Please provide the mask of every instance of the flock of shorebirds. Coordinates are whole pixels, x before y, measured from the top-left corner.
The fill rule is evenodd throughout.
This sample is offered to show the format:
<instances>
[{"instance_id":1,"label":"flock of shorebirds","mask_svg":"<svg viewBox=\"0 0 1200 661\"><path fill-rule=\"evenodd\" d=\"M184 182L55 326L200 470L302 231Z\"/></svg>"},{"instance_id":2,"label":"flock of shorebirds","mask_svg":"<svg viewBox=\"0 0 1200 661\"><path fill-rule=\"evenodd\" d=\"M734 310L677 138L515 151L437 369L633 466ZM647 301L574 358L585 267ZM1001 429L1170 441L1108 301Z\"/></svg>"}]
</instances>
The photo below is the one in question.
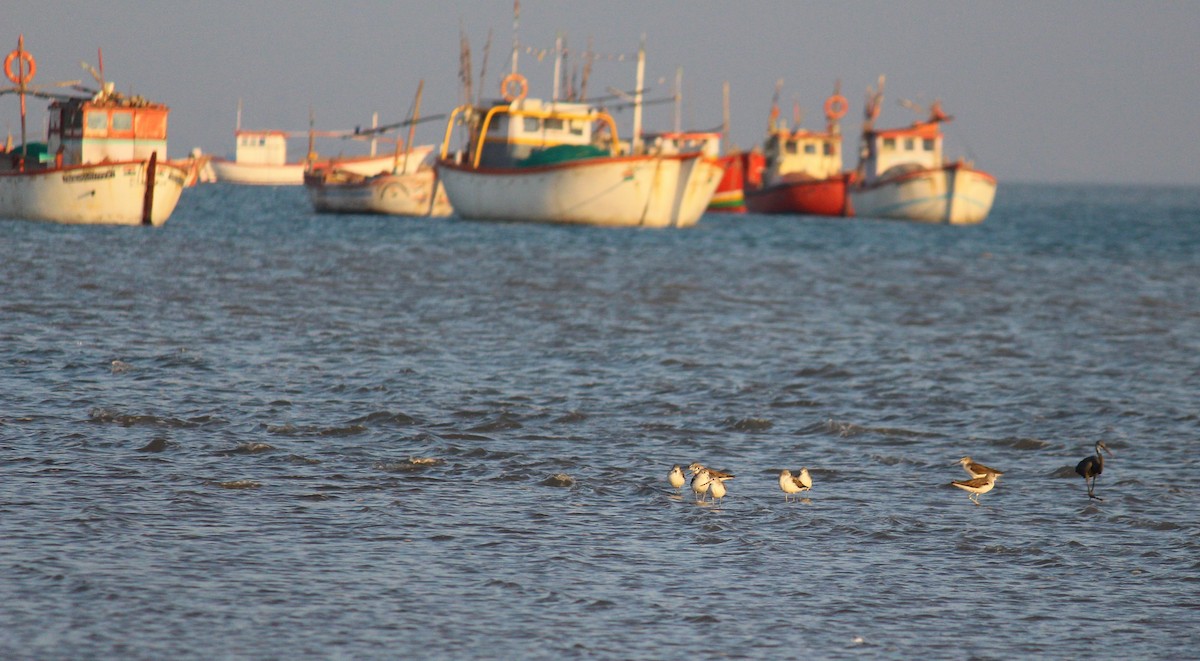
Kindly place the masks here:
<instances>
[{"instance_id":1,"label":"flock of shorebirds","mask_svg":"<svg viewBox=\"0 0 1200 661\"><path fill-rule=\"evenodd\" d=\"M970 475L970 479L953 481L949 484L968 492L968 498L979 506L979 496L992 490L1003 472L974 461L971 457L965 456L956 462ZM725 482L735 477L732 473L708 468L698 463L693 463L686 469L691 476L690 487L700 503L710 494L714 502L719 503L727 494ZM1096 441L1094 454L1078 462L1075 471L1086 481L1089 499L1104 500L1094 494L1095 480L1103 472L1104 456L1101 452L1113 455L1103 441ZM798 493L812 489L813 481L806 466L795 474L784 468L779 475L779 485L784 494L785 502ZM667 477L669 484L679 492L687 481L680 465L674 465Z\"/></svg>"}]
</instances>

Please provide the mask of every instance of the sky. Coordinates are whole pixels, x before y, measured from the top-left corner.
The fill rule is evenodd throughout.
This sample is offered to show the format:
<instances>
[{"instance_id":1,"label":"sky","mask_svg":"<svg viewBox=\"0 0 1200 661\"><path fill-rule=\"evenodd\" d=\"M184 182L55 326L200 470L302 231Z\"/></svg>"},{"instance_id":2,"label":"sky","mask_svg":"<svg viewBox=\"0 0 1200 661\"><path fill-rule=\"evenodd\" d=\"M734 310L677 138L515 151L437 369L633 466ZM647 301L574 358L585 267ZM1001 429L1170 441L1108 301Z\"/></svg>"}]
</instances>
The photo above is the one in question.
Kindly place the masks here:
<instances>
[{"instance_id":1,"label":"sky","mask_svg":"<svg viewBox=\"0 0 1200 661\"><path fill-rule=\"evenodd\" d=\"M843 122L847 154L854 154L866 87L887 75L880 127L907 125L918 117L899 100L925 105L938 98L955 120L946 127L947 156L968 158L1001 181L1200 186L1200 1L1016 0L807 1L803 0L521 0L519 71L529 79L531 97L551 97L554 59L526 52L552 49L559 34L567 41L568 70L579 66L590 39L596 55L588 95L635 87L635 66L629 57L645 36L648 97L669 97L679 68L683 79L682 127L709 130L722 124L722 85L730 84L730 142L744 149L762 143L777 79L782 79L781 108L787 119L798 102L808 129L822 126L821 107L838 79L852 109ZM460 29L469 40L477 86L489 30L493 32L482 89L492 97L511 65L513 18L512 0L337 0L106 0L5 0L2 15L11 51L20 33L39 64L35 84L83 78L92 82L79 62L97 63L102 48L105 77L123 91L141 95L171 106L169 152L179 158L195 147L217 155L231 155L239 99L244 129L306 130L311 107L318 129L333 130L369 126L376 112L383 124L407 118L419 83L425 80L421 115L447 113L463 99L459 74ZM668 103L646 110L646 130L672 130L675 110ZM18 105L14 96L0 96L0 129L19 135ZM30 101L31 139L44 137L43 102ZM440 142L445 125L432 122L419 127L417 143ZM320 147L326 153L357 150L341 142ZM625 134L632 124L631 112L616 116ZM293 158L304 153L303 140L292 144Z\"/></svg>"}]
</instances>

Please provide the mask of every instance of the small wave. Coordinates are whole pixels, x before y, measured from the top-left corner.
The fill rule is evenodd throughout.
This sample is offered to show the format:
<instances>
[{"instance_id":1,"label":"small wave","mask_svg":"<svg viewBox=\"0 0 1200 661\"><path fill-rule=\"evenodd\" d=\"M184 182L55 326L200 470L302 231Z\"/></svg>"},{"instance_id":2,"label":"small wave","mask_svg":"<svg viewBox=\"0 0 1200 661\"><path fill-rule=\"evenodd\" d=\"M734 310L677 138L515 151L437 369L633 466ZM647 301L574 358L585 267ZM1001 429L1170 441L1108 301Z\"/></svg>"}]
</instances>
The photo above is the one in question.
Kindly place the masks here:
<instances>
[{"instance_id":1,"label":"small wave","mask_svg":"<svg viewBox=\"0 0 1200 661\"><path fill-rule=\"evenodd\" d=\"M746 431L753 432L766 431L770 429L774 426L773 422L769 420L761 418L734 418L730 417L725 419L722 423L723 428L733 431Z\"/></svg>"},{"instance_id":2,"label":"small wave","mask_svg":"<svg viewBox=\"0 0 1200 661\"><path fill-rule=\"evenodd\" d=\"M216 486L226 489L232 489L236 490L241 489L256 489L261 487L261 483L256 481L246 479L248 480L238 480L218 482L217 481Z\"/></svg>"},{"instance_id":3,"label":"small wave","mask_svg":"<svg viewBox=\"0 0 1200 661\"><path fill-rule=\"evenodd\" d=\"M203 416L189 420L171 417L163 417L152 415L140 415L121 413L99 407L89 410L89 421L93 423L112 423L126 427L141 426L179 429L184 428L194 428L220 421L212 416Z\"/></svg>"},{"instance_id":4,"label":"small wave","mask_svg":"<svg viewBox=\"0 0 1200 661\"><path fill-rule=\"evenodd\" d=\"M153 452L155 453L164 451L169 444L168 439L161 437L156 437L144 446L137 450L141 452Z\"/></svg>"},{"instance_id":5,"label":"small wave","mask_svg":"<svg viewBox=\"0 0 1200 661\"><path fill-rule=\"evenodd\" d=\"M360 434L368 431L367 427L357 424L352 424L336 427L300 426L289 424L282 425L267 425L267 431L273 434L285 436L348 436Z\"/></svg>"},{"instance_id":6,"label":"small wave","mask_svg":"<svg viewBox=\"0 0 1200 661\"><path fill-rule=\"evenodd\" d=\"M350 420L348 424L361 425L383 425L410 426L417 423L416 419L408 415L401 412L395 413L388 411L380 411Z\"/></svg>"},{"instance_id":7,"label":"small wave","mask_svg":"<svg viewBox=\"0 0 1200 661\"><path fill-rule=\"evenodd\" d=\"M246 442L239 445L232 449L218 452L217 454L224 456L246 454L255 454L272 451L274 447L268 444L259 442Z\"/></svg>"},{"instance_id":8,"label":"small wave","mask_svg":"<svg viewBox=\"0 0 1200 661\"><path fill-rule=\"evenodd\" d=\"M582 412L572 411L553 420L554 423L562 424L577 423L585 422L590 417Z\"/></svg>"}]
</instances>

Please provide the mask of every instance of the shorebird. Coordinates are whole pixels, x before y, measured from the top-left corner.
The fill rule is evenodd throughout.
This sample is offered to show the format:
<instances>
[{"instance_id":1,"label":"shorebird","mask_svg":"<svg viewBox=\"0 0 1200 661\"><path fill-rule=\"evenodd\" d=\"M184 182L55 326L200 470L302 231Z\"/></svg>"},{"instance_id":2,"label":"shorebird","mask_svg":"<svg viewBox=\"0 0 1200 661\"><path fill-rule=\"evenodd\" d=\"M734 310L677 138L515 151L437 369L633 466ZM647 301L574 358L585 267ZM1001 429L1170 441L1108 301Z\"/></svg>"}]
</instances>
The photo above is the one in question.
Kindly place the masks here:
<instances>
[{"instance_id":1,"label":"shorebird","mask_svg":"<svg viewBox=\"0 0 1200 661\"><path fill-rule=\"evenodd\" d=\"M812 481L806 467L801 469L799 475L794 475L787 469L783 469L780 474L779 481L780 486L785 494L785 502L789 500L790 495L811 489L812 485Z\"/></svg>"},{"instance_id":2,"label":"shorebird","mask_svg":"<svg viewBox=\"0 0 1200 661\"><path fill-rule=\"evenodd\" d=\"M712 483L718 481L722 482L735 477L733 474L726 472L708 468L698 463L693 463L688 467L688 471L693 474L691 485L692 490L698 495L701 501Z\"/></svg>"},{"instance_id":3,"label":"shorebird","mask_svg":"<svg viewBox=\"0 0 1200 661\"><path fill-rule=\"evenodd\" d=\"M977 505L980 504L978 499L979 495L986 493L993 489L998 475L995 473L990 473L985 476L963 481L953 481L951 484L966 491L970 492L969 498Z\"/></svg>"},{"instance_id":4,"label":"shorebird","mask_svg":"<svg viewBox=\"0 0 1200 661\"><path fill-rule=\"evenodd\" d=\"M726 495L726 489L722 479L712 479L710 483L710 488L712 496L715 502L719 503Z\"/></svg>"},{"instance_id":5,"label":"shorebird","mask_svg":"<svg viewBox=\"0 0 1200 661\"><path fill-rule=\"evenodd\" d=\"M669 484L678 491L680 491L685 481L684 475L679 465L674 465L668 476Z\"/></svg>"},{"instance_id":6,"label":"shorebird","mask_svg":"<svg viewBox=\"0 0 1200 661\"><path fill-rule=\"evenodd\" d=\"M1104 462L1104 458L1101 453L1101 449L1111 457L1113 454L1102 441L1097 441L1095 445L1095 455L1087 457L1078 463L1075 470L1079 475L1083 477L1088 486L1088 494L1090 499L1104 500L1094 494L1094 487L1096 479L1103 471Z\"/></svg>"},{"instance_id":7,"label":"shorebird","mask_svg":"<svg viewBox=\"0 0 1200 661\"><path fill-rule=\"evenodd\" d=\"M1003 472L973 461L970 456L966 456L954 463L961 464L964 469L972 478L977 478L984 477L989 474L994 474L998 476L1003 475Z\"/></svg>"},{"instance_id":8,"label":"shorebird","mask_svg":"<svg viewBox=\"0 0 1200 661\"><path fill-rule=\"evenodd\" d=\"M694 463L689 466L688 470L692 475L691 484L691 488L701 502L709 489L712 480L707 469L698 463Z\"/></svg>"}]
</instances>

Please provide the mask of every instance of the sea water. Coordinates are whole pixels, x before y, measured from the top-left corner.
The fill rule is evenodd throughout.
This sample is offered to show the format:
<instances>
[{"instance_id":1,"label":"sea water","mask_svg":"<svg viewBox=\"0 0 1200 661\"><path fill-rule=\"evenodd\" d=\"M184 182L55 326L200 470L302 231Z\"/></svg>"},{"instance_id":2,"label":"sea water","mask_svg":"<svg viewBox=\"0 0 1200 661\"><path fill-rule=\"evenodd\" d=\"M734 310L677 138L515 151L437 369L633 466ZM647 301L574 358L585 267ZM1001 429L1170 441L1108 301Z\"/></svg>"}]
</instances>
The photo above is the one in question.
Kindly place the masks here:
<instances>
[{"instance_id":1,"label":"sea water","mask_svg":"<svg viewBox=\"0 0 1200 661\"><path fill-rule=\"evenodd\" d=\"M691 230L652 231L314 214L300 188L189 188L163 228L82 227L0 220L0 657L5 659L516 658L1178 658L1200 651L1200 189L1002 184L991 216L978 227L949 227L863 219L707 215ZM670 466L693 461L735 473L717 506L668 486ZM966 454L1005 473L977 507L949 482L968 478L956 461ZM1091 500L1074 468L1099 439L1113 450ZM815 484L800 502L785 502L776 476L808 466Z\"/></svg>"}]
</instances>

